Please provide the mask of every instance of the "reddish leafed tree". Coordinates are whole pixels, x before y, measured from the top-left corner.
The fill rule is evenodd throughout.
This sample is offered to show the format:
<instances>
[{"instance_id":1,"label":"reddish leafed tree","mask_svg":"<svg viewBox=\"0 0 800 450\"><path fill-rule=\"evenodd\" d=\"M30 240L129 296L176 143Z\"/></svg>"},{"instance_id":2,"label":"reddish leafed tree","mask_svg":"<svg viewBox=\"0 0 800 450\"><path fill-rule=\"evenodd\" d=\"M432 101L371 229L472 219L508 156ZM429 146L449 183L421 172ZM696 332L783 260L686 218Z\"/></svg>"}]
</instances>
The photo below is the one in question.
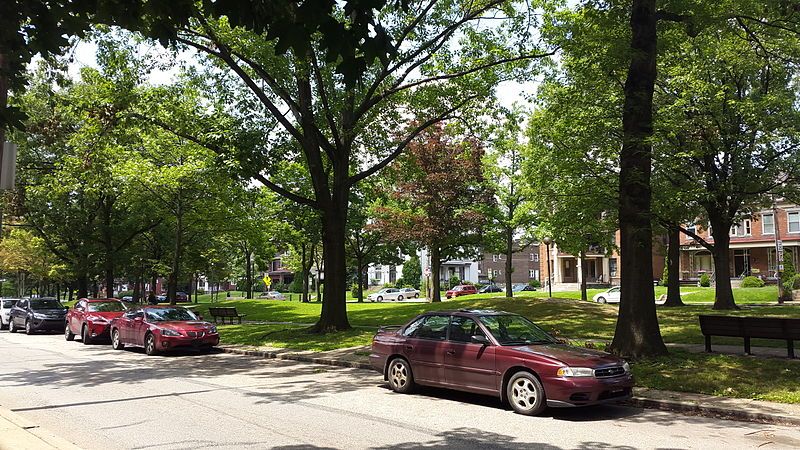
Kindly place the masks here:
<instances>
[{"instance_id":1,"label":"reddish leafed tree","mask_svg":"<svg viewBox=\"0 0 800 450\"><path fill-rule=\"evenodd\" d=\"M430 301L440 302L440 268L442 263L451 259L468 257L478 253L483 228L487 221L482 211L493 197L485 185L481 168L483 148L472 139L462 139L449 135L443 125L430 128L409 144L407 152L391 166L389 175L397 182L389 204L376 208L378 217L373 226L380 229L388 239L399 243L410 242L428 249L432 276Z\"/></svg>"}]
</instances>

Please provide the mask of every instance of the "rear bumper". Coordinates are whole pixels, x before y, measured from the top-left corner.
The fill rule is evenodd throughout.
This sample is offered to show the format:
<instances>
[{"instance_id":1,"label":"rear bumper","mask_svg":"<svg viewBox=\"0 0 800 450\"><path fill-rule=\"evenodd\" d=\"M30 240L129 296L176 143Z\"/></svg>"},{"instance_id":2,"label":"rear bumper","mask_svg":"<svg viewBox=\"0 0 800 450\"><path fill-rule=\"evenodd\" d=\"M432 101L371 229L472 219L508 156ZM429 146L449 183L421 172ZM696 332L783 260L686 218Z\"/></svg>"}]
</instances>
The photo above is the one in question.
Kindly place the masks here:
<instances>
[{"instance_id":1,"label":"rear bumper","mask_svg":"<svg viewBox=\"0 0 800 450\"><path fill-rule=\"evenodd\" d=\"M545 379L544 383L547 399L547 405L551 407L577 407L624 401L631 398L634 385L634 378L629 374L620 377L602 378L559 378Z\"/></svg>"},{"instance_id":2,"label":"rear bumper","mask_svg":"<svg viewBox=\"0 0 800 450\"><path fill-rule=\"evenodd\" d=\"M219 344L219 334L211 334L199 338L184 336L157 336L156 343L158 350L167 350L175 348L206 348L215 346Z\"/></svg>"},{"instance_id":3,"label":"rear bumper","mask_svg":"<svg viewBox=\"0 0 800 450\"><path fill-rule=\"evenodd\" d=\"M385 369L387 357L381 354L371 353L369 357L369 361L372 368L377 371L383 374Z\"/></svg>"}]
</instances>

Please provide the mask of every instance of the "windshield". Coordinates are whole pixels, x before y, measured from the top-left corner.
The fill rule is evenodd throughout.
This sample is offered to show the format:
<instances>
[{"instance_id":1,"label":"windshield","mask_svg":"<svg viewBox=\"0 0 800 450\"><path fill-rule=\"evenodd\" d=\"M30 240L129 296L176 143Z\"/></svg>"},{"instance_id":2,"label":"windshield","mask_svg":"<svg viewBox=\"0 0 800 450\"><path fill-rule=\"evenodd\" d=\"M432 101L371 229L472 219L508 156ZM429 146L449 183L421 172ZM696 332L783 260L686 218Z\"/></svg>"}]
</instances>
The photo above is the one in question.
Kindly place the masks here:
<instances>
[{"instance_id":1,"label":"windshield","mask_svg":"<svg viewBox=\"0 0 800 450\"><path fill-rule=\"evenodd\" d=\"M127 310L121 302L114 301L112 302L88 302L88 312L119 312Z\"/></svg>"},{"instance_id":2,"label":"windshield","mask_svg":"<svg viewBox=\"0 0 800 450\"><path fill-rule=\"evenodd\" d=\"M11 308L16 304L17 300L3 300L2 303L2 307L5 308Z\"/></svg>"},{"instance_id":3,"label":"windshield","mask_svg":"<svg viewBox=\"0 0 800 450\"><path fill-rule=\"evenodd\" d=\"M481 316L480 320L501 345L519 345L534 344L555 343L555 339L553 338L538 326L522 316L521 315L495 315Z\"/></svg>"},{"instance_id":4,"label":"windshield","mask_svg":"<svg viewBox=\"0 0 800 450\"><path fill-rule=\"evenodd\" d=\"M59 303L56 299L34 299L30 301L30 305L31 309L62 309L65 307Z\"/></svg>"},{"instance_id":5,"label":"windshield","mask_svg":"<svg viewBox=\"0 0 800 450\"><path fill-rule=\"evenodd\" d=\"M181 308L161 308L157 309L146 309L146 316L147 320L152 322L167 321L193 321L198 319L191 311Z\"/></svg>"}]
</instances>

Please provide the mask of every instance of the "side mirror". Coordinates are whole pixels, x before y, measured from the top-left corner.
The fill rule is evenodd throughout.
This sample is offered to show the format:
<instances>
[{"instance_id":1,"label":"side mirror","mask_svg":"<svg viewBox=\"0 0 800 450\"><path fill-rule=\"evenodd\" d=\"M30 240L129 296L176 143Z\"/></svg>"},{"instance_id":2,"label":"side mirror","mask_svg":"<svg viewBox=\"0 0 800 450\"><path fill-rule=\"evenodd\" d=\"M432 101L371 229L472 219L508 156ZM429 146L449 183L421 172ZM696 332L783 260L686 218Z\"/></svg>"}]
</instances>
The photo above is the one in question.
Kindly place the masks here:
<instances>
[{"instance_id":1,"label":"side mirror","mask_svg":"<svg viewBox=\"0 0 800 450\"><path fill-rule=\"evenodd\" d=\"M482 335L473 335L471 338L471 343L482 344L480 345L488 346L490 343L489 339L486 336Z\"/></svg>"}]
</instances>

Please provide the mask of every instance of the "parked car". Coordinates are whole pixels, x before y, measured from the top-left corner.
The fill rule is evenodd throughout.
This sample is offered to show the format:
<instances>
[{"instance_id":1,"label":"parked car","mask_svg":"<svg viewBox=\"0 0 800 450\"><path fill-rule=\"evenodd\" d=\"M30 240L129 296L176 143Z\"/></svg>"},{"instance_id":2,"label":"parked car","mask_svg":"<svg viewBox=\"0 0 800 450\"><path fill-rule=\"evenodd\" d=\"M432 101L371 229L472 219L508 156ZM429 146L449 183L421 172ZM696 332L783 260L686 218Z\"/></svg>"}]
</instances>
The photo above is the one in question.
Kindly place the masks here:
<instances>
[{"instance_id":1,"label":"parked car","mask_svg":"<svg viewBox=\"0 0 800 450\"><path fill-rule=\"evenodd\" d=\"M593 296L593 301L600 303L620 303L620 287L613 287L605 291L597 294Z\"/></svg>"},{"instance_id":2,"label":"parked car","mask_svg":"<svg viewBox=\"0 0 800 450\"><path fill-rule=\"evenodd\" d=\"M263 293L259 295L259 298L262 298L278 300L285 300L286 297L281 292L275 291L269 291Z\"/></svg>"},{"instance_id":3,"label":"parked car","mask_svg":"<svg viewBox=\"0 0 800 450\"><path fill-rule=\"evenodd\" d=\"M178 348L193 348L207 351L219 344L219 336L216 326L210 323L203 321L193 312L183 307L171 306L145 306L127 311L120 317L113 319L110 323L112 346L115 350L120 350L127 346L143 347L147 355L151 355Z\"/></svg>"},{"instance_id":4,"label":"parked car","mask_svg":"<svg viewBox=\"0 0 800 450\"><path fill-rule=\"evenodd\" d=\"M11 309L20 299L10 298L4 298L0 300L0 329L8 327Z\"/></svg>"},{"instance_id":5,"label":"parked car","mask_svg":"<svg viewBox=\"0 0 800 450\"><path fill-rule=\"evenodd\" d=\"M73 341L76 334L80 334L83 344L88 345L98 339L106 339L110 337L109 330L111 320L120 316L128 309L130 304L117 299L90 299L82 298L66 314L64 333L67 341Z\"/></svg>"},{"instance_id":6,"label":"parked car","mask_svg":"<svg viewBox=\"0 0 800 450\"><path fill-rule=\"evenodd\" d=\"M158 303L162 303L167 301L167 296L165 295L157 295L156 298Z\"/></svg>"},{"instance_id":7,"label":"parked car","mask_svg":"<svg viewBox=\"0 0 800 450\"><path fill-rule=\"evenodd\" d=\"M186 292L176 292L175 297L176 295L176 302L190 302L190 298Z\"/></svg>"},{"instance_id":8,"label":"parked car","mask_svg":"<svg viewBox=\"0 0 800 450\"><path fill-rule=\"evenodd\" d=\"M493 285L488 285L481 288L478 292L481 293L496 293L503 292L503 289L496 285L492 284Z\"/></svg>"},{"instance_id":9,"label":"parked car","mask_svg":"<svg viewBox=\"0 0 800 450\"><path fill-rule=\"evenodd\" d=\"M401 328L380 329L373 339L370 361L373 368L381 372L393 391L410 394L417 385L437 386L494 396L511 405L515 412L528 415L540 414L546 407L574 407L626 400L631 397L634 381L627 362L605 352L562 344L525 317L507 312L482 310L425 312Z\"/></svg>"},{"instance_id":10,"label":"parked car","mask_svg":"<svg viewBox=\"0 0 800 450\"><path fill-rule=\"evenodd\" d=\"M420 290L413 288L402 288L401 291L401 295L405 298L419 298L420 294Z\"/></svg>"},{"instance_id":11,"label":"parked car","mask_svg":"<svg viewBox=\"0 0 800 450\"><path fill-rule=\"evenodd\" d=\"M458 285L453 288L445 292L448 299L471 294L475 294L478 292L476 287L473 285Z\"/></svg>"},{"instance_id":12,"label":"parked car","mask_svg":"<svg viewBox=\"0 0 800 450\"><path fill-rule=\"evenodd\" d=\"M123 296L121 299L122 301L129 302L133 302L133 296Z\"/></svg>"},{"instance_id":13,"label":"parked car","mask_svg":"<svg viewBox=\"0 0 800 450\"><path fill-rule=\"evenodd\" d=\"M374 302L381 302L385 300L398 301L403 300L404 296L400 289L396 288L384 288L375 293L371 294L367 296L367 300Z\"/></svg>"},{"instance_id":14,"label":"parked car","mask_svg":"<svg viewBox=\"0 0 800 450\"><path fill-rule=\"evenodd\" d=\"M24 329L27 334L31 334L37 331L56 331L63 332L67 310L57 299L48 297L25 299L18 300L11 310L9 319L9 332L14 333L20 329Z\"/></svg>"},{"instance_id":15,"label":"parked car","mask_svg":"<svg viewBox=\"0 0 800 450\"><path fill-rule=\"evenodd\" d=\"M536 291L536 289L526 283L517 283L512 285L512 292L517 293L515 292L528 291Z\"/></svg>"}]
</instances>

